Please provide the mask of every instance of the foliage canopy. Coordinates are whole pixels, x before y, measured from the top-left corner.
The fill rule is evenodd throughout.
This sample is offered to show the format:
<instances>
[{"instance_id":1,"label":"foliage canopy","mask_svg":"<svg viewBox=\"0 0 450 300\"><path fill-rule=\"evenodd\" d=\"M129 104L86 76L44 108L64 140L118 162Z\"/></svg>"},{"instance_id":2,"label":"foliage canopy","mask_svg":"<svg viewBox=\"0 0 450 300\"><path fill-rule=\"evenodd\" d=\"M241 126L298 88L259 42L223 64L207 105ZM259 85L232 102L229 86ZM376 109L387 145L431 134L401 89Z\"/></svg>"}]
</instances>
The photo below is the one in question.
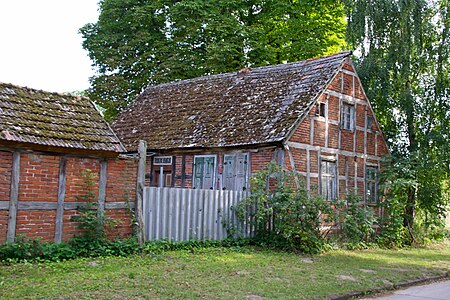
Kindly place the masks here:
<instances>
[{"instance_id":1,"label":"foliage canopy","mask_svg":"<svg viewBox=\"0 0 450 300\"><path fill-rule=\"evenodd\" d=\"M102 0L99 4L100 15L97 22L84 25L80 30L83 38L83 46L87 51L98 73L91 78L91 87L87 93L94 101L105 109L105 116L110 119L148 85L238 70L244 67L276 64L288 61L295 61L336 52L344 47L345 29L344 6L340 1L324 0L319 1L257 0L182 0L172 1L164 0L150 1L128 0Z\"/></svg>"},{"instance_id":2,"label":"foliage canopy","mask_svg":"<svg viewBox=\"0 0 450 300\"><path fill-rule=\"evenodd\" d=\"M365 1L361 0L346 0L348 18L347 39L357 53L356 65L358 73L377 113L377 117L388 139L393 155L386 166L392 176L384 184L391 192L388 199L395 198L404 205L404 224L410 231L413 227L417 208L425 212L427 222L439 222L444 215L445 207L448 203L446 188L450 172L449 134L450 130L450 9L448 0L416 0L412 1L388 0Z\"/></svg>"}]
</instances>

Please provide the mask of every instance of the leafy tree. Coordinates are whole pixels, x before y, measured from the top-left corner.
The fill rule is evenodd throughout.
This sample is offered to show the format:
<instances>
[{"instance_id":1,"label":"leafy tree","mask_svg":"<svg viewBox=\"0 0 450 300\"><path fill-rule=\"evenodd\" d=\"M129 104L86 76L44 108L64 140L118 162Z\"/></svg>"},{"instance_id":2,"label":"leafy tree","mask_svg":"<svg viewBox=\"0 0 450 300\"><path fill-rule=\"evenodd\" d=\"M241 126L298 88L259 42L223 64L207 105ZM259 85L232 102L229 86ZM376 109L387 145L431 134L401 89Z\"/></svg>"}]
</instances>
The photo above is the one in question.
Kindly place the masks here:
<instances>
[{"instance_id":1,"label":"leafy tree","mask_svg":"<svg viewBox=\"0 0 450 300\"><path fill-rule=\"evenodd\" d=\"M394 0L345 0L348 16L347 38L349 42L357 51L357 69L369 97L373 102L377 116L390 143L392 154L397 157L387 166L396 169L395 163L399 161L405 164L409 182L415 183L404 187L404 226L412 229L416 208L422 209L431 216L430 220L441 218L445 210L446 200L443 184L448 179L450 162L449 142L450 122L450 82L449 78L450 66L449 0L416 0L412 1ZM401 172L396 174L402 177L405 173Z\"/></svg>"},{"instance_id":2,"label":"leafy tree","mask_svg":"<svg viewBox=\"0 0 450 300\"><path fill-rule=\"evenodd\" d=\"M91 80L89 96L106 110L105 116L110 119L148 85L237 70L247 66L259 66L299 60L340 51L344 46L345 26L344 7L341 1L323 0L306 1L272 0L159 0L152 1L131 0L100 0L100 19L95 23L86 24L80 30L84 40L83 44L98 72Z\"/></svg>"}]
</instances>

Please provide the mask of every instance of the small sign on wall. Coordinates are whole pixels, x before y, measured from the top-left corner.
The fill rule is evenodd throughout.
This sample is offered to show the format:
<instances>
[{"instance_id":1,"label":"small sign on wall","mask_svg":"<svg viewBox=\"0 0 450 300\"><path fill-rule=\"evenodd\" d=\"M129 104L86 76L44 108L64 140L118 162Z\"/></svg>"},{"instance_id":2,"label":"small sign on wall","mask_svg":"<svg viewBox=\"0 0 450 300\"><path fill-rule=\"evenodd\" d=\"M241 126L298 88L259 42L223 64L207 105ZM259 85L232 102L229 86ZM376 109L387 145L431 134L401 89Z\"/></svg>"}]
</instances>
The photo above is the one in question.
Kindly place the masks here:
<instances>
[{"instance_id":1,"label":"small sign on wall","mask_svg":"<svg viewBox=\"0 0 450 300\"><path fill-rule=\"evenodd\" d=\"M166 165L172 165L172 156L155 156L153 159L153 164L156 165L161 165L159 166Z\"/></svg>"}]
</instances>

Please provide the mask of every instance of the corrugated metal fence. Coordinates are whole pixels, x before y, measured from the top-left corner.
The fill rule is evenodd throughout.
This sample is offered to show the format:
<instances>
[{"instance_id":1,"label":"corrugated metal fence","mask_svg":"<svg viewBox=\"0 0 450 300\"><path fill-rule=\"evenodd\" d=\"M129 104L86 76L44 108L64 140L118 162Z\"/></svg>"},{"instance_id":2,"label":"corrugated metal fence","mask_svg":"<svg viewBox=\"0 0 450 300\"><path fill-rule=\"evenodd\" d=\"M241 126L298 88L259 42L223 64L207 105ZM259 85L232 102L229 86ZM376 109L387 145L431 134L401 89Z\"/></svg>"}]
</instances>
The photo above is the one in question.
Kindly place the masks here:
<instances>
[{"instance_id":1,"label":"corrugated metal fence","mask_svg":"<svg viewBox=\"0 0 450 300\"><path fill-rule=\"evenodd\" d=\"M253 229L251 225L238 221L233 208L248 195L249 192L239 191L169 188L146 187L144 193L144 213L145 235L145 240L160 240L165 239L174 241L199 240L221 240L227 237L228 234L244 237L250 237L253 233Z\"/></svg>"}]
</instances>

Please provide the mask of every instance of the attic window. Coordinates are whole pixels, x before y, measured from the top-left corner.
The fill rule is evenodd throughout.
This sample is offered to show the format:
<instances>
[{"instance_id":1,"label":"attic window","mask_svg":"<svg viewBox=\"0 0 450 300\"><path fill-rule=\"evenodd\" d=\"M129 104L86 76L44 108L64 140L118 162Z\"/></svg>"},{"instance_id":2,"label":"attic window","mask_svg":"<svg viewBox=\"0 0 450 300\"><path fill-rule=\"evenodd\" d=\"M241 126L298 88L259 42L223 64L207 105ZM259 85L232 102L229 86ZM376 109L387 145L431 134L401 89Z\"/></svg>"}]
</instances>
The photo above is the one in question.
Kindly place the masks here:
<instances>
[{"instance_id":1,"label":"attic window","mask_svg":"<svg viewBox=\"0 0 450 300\"><path fill-rule=\"evenodd\" d=\"M325 117L326 111L326 103L320 102L318 102L316 106L316 108L315 115L321 117Z\"/></svg>"},{"instance_id":2,"label":"attic window","mask_svg":"<svg viewBox=\"0 0 450 300\"><path fill-rule=\"evenodd\" d=\"M367 119L367 130L371 130L372 128L372 126L374 119L372 116L368 116Z\"/></svg>"},{"instance_id":3,"label":"attic window","mask_svg":"<svg viewBox=\"0 0 450 300\"><path fill-rule=\"evenodd\" d=\"M353 104L347 103L344 102L342 106L341 113L341 128L352 131L354 130L355 107Z\"/></svg>"}]
</instances>

